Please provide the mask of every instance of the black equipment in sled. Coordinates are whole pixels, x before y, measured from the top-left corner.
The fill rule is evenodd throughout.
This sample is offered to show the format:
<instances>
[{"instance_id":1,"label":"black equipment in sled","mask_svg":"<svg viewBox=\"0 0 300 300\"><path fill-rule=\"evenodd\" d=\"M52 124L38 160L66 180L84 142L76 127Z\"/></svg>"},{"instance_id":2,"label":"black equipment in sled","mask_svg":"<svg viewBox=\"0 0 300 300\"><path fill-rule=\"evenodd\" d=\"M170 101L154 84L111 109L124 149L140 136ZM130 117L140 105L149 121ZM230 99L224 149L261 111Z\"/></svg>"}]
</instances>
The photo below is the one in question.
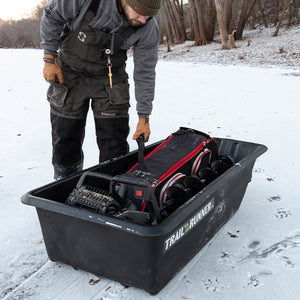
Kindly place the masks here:
<instances>
[{"instance_id":1,"label":"black equipment in sled","mask_svg":"<svg viewBox=\"0 0 300 300\"><path fill-rule=\"evenodd\" d=\"M99 173L87 172L82 175L77 185L68 198L66 203L70 205L93 210L99 213L113 216L140 224L157 224L173 212L197 193L218 176L219 173L224 171L234 164L230 157L218 159L218 150L216 141L206 134L192 129L182 127L157 146L154 150L144 157L144 143L143 136L138 137L138 162L129 169L126 173L114 176ZM98 186L96 178L107 180L110 186L108 191Z\"/></svg>"},{"instance_id":2,"label":"black equipment in sled","mask_svg":"<svg viewBox=\"0 0 300 300\"><path fill-rule=\"evenodd\" d=\"M137 287L156 295L211 239L234 214L238 210L252 175L252 170L256 159L268 149L263 145L229 139L211 138L194 130L181 128L178 133L166 140L144 147L145 159L142 151L144 146L141 140L140 151L133 151L120 158L94 166L84 171L46 185L26 193L22 198L22 203L36 207L48 255L51 261L64 263L99 276L115 280L127 286ZM204 153L211 150L210 162ZM174 182L169 180L178 173L184 174L175 178ZM215 147L215 142L218 147L218 156ZM70 205L65 204L67 198Z\"/></svg>"}]
</instances>

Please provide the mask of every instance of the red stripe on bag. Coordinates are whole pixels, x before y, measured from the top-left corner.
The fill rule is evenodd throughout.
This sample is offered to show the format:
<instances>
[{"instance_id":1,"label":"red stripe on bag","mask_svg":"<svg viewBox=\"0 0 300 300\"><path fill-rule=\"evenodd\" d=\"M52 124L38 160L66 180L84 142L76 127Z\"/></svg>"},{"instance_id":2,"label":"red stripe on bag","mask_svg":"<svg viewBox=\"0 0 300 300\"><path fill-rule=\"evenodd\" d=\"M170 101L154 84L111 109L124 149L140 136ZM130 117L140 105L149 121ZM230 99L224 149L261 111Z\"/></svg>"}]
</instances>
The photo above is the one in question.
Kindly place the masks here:
<instances>
[{"instance_id":1,"label":"red stripe on bag","mask_svg":"<svg viewBox=\"0 0 300 300\"><path fill-rule=\"evenodd\" d=\"M146 206L146 202L147 201L143 200L141 210L141 212L144 212Z\"/></svg>"},{"instance_id":2,"label":"red stripe on bag","mask_svg":"<svg viewBox=\"0 0 300 300\"><path fill-rule=\"evenodd\" d=\"M212 151L208 149L207 149L199 155L196 159L193 165L192 171L192 175L195 175L197 172L201 163L201 161L205 154L209 153L210 152ZM210 157L209 160L210 162Z\"/></svg>"},{"instance_id":3,"label":"red stripe on bag","mask_svg":"<svg viewBox=\"0 0 300 300\"><path fill-rule=\"evenodd\" d=\"M161 206L165 202L167 198L167 197L166 193L167 189L171 186L182 177L186 177L187 176L181 173L177 173L165 184L160 193L160 197L159 198Z\"/></svg>"},{"instance_id":4,"label":"red stripe on bag","mask_svg":"<svg viewBox=\"0 0 300 300\"><path fill-rule=\"evenodd\" d=\"M148 159L150 157L155 153L158 151L170 141L174 136L173 134L172 136L167 139L167 140L162 143L152 151L146 156L145 156L144 160ZM138 166L138 163L136 163L133 167L126 172L127 173L131 172L134 169Z\"/></svg>"},{"instance_id":5,"label":"red stripe on bag","mask_svg":"<svg viewBox=\"0 0 300 300\"><path fill-rule=\"evenodd\" d=\"M199 145L191 152L186 156L175 164L162 175L158 180L161 182L164 180L173 173L180 167L192 158L203 148L203 144L205 140Z\"/></svg>"}]
</instances>

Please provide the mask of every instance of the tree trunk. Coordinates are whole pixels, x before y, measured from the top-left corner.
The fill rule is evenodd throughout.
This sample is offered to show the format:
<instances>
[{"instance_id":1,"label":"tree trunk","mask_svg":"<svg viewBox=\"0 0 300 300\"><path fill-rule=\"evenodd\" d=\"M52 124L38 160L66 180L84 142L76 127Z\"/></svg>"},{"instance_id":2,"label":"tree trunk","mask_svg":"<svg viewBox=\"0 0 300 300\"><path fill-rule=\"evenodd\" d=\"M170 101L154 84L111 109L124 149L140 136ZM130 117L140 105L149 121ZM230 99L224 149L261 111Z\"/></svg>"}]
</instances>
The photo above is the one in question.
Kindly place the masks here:
<instances>
[{"instance_id":1,"label":"tree trunk","mask_svg":"<svg viewBox=\"0 0 300 300\"><path fill-rule=\"evenodd\" d=\"M166 20L168 24L167 25L169 29L170 35L171 33L170 40L172 40L174 43L174 37L176 40L176 23L175 18L172 11L171 7L170 0L166 0L165 2L165 6Z\"/></svg>"},{"instance_id":2,"label":"tree trunk","mask_svg":"<svg viewBox=\"0 0 300 300\"><path fill-rule=\"evenodd\" d=\"M258 1L259 10L261 14L262 18L262 22L263 22L265 28L268 28L268 26L264 12L264 8L262 6L261 1Z\"/></svg>"},{"instance_id":3,"label":"tree trunk","mask_svg":"<svg viewBox=\"0 0 300 300\"><path fill-rule=\"evenodd\" d=\"M300 22L300 14L298 13L300 8L300 1L296 1L298 0L294 1L295 8L295 12L296 24L299 24Z\"/></svg>"},{"instance_id":4,"label":"tree trunk","mask_svg":"<svg viewBox=\"0 0 300 300\"><path fill-rule=\"evenodd\" d=\"M286 0L285 3L281 16L276 29L273 35L274 36L272 37L277 36L278 33L282 22L286 11L289 5L289 0Z\"/></svg>"},{"instance_id":5,"label":"tree trunk","mask_svg":"<svg viewBox=\"0 0 300 300\"><path fill-rule=\"evenodd\" d=\"M170 52L171 50L170 44L170 40L172 37L172 35L170 27L170 23L168 22L168 18L167 14L166 7L165 3L164 3L157 17L157 20L159 24L161 37L160 38L160 43L163 44L166 40L167 46L167 52ZM165 40L164 39L165 36Z\"/></svg>"},{"instance_id":6,"label":"tree trunk","mask_svg":"<svg viewBox=\"0 0 300 300\"><path fill-rule=\"evenodd\" d=\"M237 40L241 39L242 35L242 30L243 32L244 25L243 25L247 11L248 4L248 0L244 0L242 8L241 13L238 24L237 29L235 33L235 39Z\"/></svg>"},{"instance_id":7,"label":"tree trunk","mask_svg":"<svg viewBox=\"0 0 300 300\"><path fill-rule=\"evenodd\" d=\"M188 13L188 17L187 15L188 21L189 26L188 24L188 26L190 30L188 36L187 34L187 39L192 40L190 41L194 41L195 39L194 29L193 20L191 13Z\"/></svg>"},{"instance_id":8,"label":"tree trunk","mask_svg":"<svg viewBox=\"0 0 300 300\"><path fill-rule=\"evenodd\" d=\"M203 18L201 5L200 4L200 0L196 0L195 3L197 15L199 28L200 38L200 44L202 45L206 45L207 43L207 38L206 34L205 25Z\"/></svg>"},{"instance_id":9,"label":"tree trunk","mask_svg":"<svg viewBox=\"0 0 300 300\"><path fill-rule=\"evenodd\" d=\"M292 24L292 20L294 16L293 7L295 3L294 2L296 1L291 2L293 1L290 1L289 9L288 18L288 22L287 26L290 27Z\"/></svg>"},{"instance_id":10,"label":"tree trunk","mask_svg":"<svg viewBox=\"0 0 300 300\"><path fill-rule=\"evenodd\" d=\"M275 0L275 4L274 13L273 20L274 26L276 26L278 22L279 10L279 0Z\"/></svg>"},{"instance_id":11,"label":"tree trunk","mask_svg":"<svg viewBox=\"0 0 300 300\"><path fill-rule=\"evenodd\" d=\"M232 8L233 0L224 0L224 8L223 10L224 22L226 26L227 32L231 33L230 28L230 26L232 18Z\"/></svg>"},{"instance_id":12,"label":"tree trunk","mask_svg":"<svg viewBox=\"0 0 300 300\"><path fill-rule=\"evenodd\" d=\"M219 26L220 33L222 46L222 49L231 49L230 45L228 41L228 33L225 22L224 21L223 9L222 5L221 0L215 0L215 4L217 13L217 17Z\"/></svg>"},{"instance_id":13,"label":"tree trunk","mask_svg":"<svg viewBox=\"0 0 300 300\"><path fill-rule=\"evenodd\" d=\"M178 16L178 28L180 35L182 43L183 42L186 40L186 34L184 18L183 4L183 0L179 1L180 0L174 0L174 9L175 9Z\"/></svg>"},{"instance_id":14,"label":"tree trunk","mask_svg":"<svg viewBox=\"0 0 300 300\"><path fill-rule=\"evenodd\" d=\"M166 5L167 3L167 7L168 15L169 15L168 22L171 22L172 26L172 31L173 31L176 44L183 43L185 39L185 33L184 29L182 29L183 24L182 19L180 15L180 10L178 1L175 1L165 0Z\"/></svg>"},{"instance_id":15,"label":"tree trunk","mask_svg":"<svg viewBox=\"0 0 300 300\"><path fill-rule=\"evenodd\" d=\"M216 21L217 20L216 13L215 5L214 0L210 0L208 3L207 11L205 15L206 17L205 21L206 27L205 25L206 31L207 41L210 42L212 42L214 38Z\"/></svg>"},{"instance_id":16,"label":"tree trunk","mask_svg":"<svg viewBox=\"0 0 300 300\"><path fill-rule=\"evenodd\" d=\"M189 0L190 9L191 17L192 18L194 34L195 38L194 37L195 42L195 46L197 46L201 45L201 38L199 28L199 24L197 15L196 10L196 6L195 1L198 1L196 0Z\"/></svg>"},{"instance_id":17,"label":"tree trunk","mask_svg":"<svg viewBox=\"0 0 300 300\"><path fill-rule=\"evenodd\" d=\"M239 40L242 39L242 34L248 19L252 11L257 0L253 0L249 10L248 9L249 0L244 0L242 10L239 21L237 29L234 35L235 40Z\"/></svg>"}]
</instances>

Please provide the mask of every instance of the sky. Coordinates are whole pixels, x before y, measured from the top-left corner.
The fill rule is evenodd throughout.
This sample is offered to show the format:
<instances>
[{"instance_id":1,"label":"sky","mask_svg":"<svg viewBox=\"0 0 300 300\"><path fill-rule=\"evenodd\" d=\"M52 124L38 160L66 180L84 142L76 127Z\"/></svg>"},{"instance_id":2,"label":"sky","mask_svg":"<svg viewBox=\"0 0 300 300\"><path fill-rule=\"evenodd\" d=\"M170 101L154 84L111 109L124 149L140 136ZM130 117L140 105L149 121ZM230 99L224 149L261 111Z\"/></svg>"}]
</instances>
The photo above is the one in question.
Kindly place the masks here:
<instances>
[{"instance_id":1,"label":"sky","mask_svg":"<svg viewBox=\"0 0 300 300\"><path fill-rule=\"evenodd\" d=\"M8 0L10 1L5 0L1 0L0 18L3 20L14 19L19 19L31 13L32 9L36 7L41 1L42 0L25 0L27 1L21 0Z\"/></svg>"}]
</instances>

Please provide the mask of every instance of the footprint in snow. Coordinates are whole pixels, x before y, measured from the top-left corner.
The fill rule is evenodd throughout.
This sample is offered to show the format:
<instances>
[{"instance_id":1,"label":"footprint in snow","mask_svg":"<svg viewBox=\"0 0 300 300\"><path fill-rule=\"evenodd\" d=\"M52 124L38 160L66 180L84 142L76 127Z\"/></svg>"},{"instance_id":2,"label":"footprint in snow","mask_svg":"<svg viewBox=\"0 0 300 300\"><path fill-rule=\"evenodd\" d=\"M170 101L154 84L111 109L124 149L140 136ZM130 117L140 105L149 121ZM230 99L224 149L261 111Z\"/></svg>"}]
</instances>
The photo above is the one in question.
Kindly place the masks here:
<instances>
[{"instance_id":1,"label":"footprint in snow","mask_svg":"<svg viewBox=\"0 0 300 300\"><path fill-rule=\"evenodd\" d=\"M242 258L239 262L244 262L250 260L258 260L265 259L271 256L271 255L282 254L281 257L285 259L286 263L290 264L290 261L287 255L285 255L289 250L295 248L299 248L300 246L300 229L297 229L285 237L285 238L278 242L264 249L260 249L259 244L260 246L260 241L255 241L251 242L248 246L249 251L248 255Z\"/></svg>"},{"instance_id":2,"label":"footprint in snow","mask_svg":"<svg viewBox=\"0 0 300 300\"><path fill-rule=\"evenodd\" d=\"M210 279L212 278L208 278L204 280L203 279L202 283L205 289L211 292L221 292L224 288L224 287L221 282L220 282L218 278Z\"/></svg>"},{"instance_id":3,"label":"footprint in snow","mask_svg":"<svg viewBox=\"0 0 300 300\"><path fill-rule=\"evenodd\" d=\"M277 209L277 210L275 214L276 218L280 218L281 219L286 218L291 215L291 213L288 209L281 208Z\"/></svg>"},{"instance_id":4,"label":"footprint in snow","mask_svg":"<svg viewBox=\"0 0 300 300\"><path fill-rule=\"evenodd\" d=\"M249 243L241 248L241 249L234 253L225 252L223 251L220 259L219 260L220 263L225 264L229 266L234 266L239 263L244 263L250 261L254 261L261 265L262 260L275 256L281 260L284 259L285 266L291 268L295 267L291 260L288 256L289 250L296 248L300 248L300 229L296 229L281 240L263 249L259 240L254 240Z\"/></svg>"},{"instance_id":5,"label":"footprint in snow","mask_svg":"<svg viewBox=\"0 0 300 300\"><path fill-rule=\"evenodd\" d=\"M277 195L278 196L273 196L268 198L268 201L271 202L277 202L281 201L281 196Z\"/></svg>"},{"instance_id":6,"label":"footprint in snow","mask_svg":"<svg viewBox=\"0 0 300 300\"><path fill-rule=\"evenodd\" d=\"M249 280L247 284L248 288L249 287L255 288L259 286L260 282L257 276L249 274L248 273Z\"/></svg>"},{"instance_id":7,"label":"footprint in snow","mask_svg":"<svg viewBox=\"0 0 300 300\"><path fill-rule=\"evenodd\" d=\"M272 275L272 272L268 270L264 270L266 271L262 271L256 274L254 274L248 273L248 278L247 287L250 288L255 288L262 285L264 284L261 281L261 277L265 276L269 276Z\"/></svg>"},{"instance_id":8,"label":"footprint in snow","mask_svg":"<svg viewBox=\"0 0 300 300\"><path fill-rule=\"evenodd\" d=\"M295 265L290 259L290 258L286 256L282 256L283 261L284 259L285 265L284 263L285 268L290 269L294 269Z\"/></svg>"}]
</instances>

